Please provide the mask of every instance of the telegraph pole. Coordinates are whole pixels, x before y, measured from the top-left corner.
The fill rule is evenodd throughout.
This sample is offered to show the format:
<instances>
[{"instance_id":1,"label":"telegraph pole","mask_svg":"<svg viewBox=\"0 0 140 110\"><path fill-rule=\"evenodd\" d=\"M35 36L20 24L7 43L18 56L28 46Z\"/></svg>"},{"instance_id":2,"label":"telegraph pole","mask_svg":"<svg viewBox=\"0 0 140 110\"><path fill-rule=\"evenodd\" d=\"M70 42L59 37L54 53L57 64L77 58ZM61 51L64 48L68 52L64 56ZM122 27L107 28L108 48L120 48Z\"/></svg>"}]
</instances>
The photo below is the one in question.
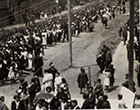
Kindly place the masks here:
<instances>
[{"instance_id":1,"label":"telegraph pole","mask_svg":"<svg viewBox=\"0 0 140 110\"><path fill-rule=\"evenodd\" d=\"M134 61L133 46L134 48L134 14L135 0L130 0L130 12L129 27L130 35L129 46L130 44L129 49L130 53L129 58L129 88L132 92L134 88L133 87L133 75Z\"/></svg>"},{"instance_id":2,"label":"telegraph pole","mask_svg":"<svg viewBox=\"0 0 140 110\"><path fill-rule=\"evenodd\" d=\"M70 65L68 66L72 67L73 66L72 61L72 42L71 29L71 3L70 2L71 0L66 1L68 2L68 32L69 38L69 42L70 56Z\"/></svg>"}]
</instances>

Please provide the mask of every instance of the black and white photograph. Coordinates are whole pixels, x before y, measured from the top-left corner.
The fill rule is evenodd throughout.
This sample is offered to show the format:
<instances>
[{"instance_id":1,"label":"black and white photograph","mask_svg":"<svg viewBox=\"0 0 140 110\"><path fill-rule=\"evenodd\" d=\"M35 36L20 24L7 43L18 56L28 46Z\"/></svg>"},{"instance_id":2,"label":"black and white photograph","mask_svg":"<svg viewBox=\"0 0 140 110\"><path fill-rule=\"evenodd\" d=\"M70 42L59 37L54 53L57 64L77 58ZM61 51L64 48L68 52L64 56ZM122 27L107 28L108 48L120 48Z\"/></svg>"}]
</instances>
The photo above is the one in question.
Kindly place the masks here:
<instances>
[{"instance_id":1,"label":"black and white photograph","mask_svg":"<svg viewBox=\"0 0 140 110\"><path fill-rule=\"evenodd\" d=\"M127 110L140 109L140 34L140 24L139 20L140 4L139 0L0 0L0 110L64 110L89 109L93 110L102 109L108 109L112 110L123 109Z\"/></svg>"}]
</instances>

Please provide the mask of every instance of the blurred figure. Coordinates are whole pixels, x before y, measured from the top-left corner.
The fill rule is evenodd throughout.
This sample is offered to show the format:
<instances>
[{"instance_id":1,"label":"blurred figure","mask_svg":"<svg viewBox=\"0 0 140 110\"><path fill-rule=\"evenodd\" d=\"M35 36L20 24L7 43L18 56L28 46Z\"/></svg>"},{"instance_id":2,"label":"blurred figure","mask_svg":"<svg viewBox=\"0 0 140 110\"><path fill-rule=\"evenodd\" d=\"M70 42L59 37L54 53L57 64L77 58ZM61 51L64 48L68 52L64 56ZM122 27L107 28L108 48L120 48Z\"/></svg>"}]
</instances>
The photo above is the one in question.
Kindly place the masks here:
<instances>
[{"instance_id":1,"label":"blurred figure","mask_svg":"<svg viewBox=\"0 0 140 110\"><path fill-rule=\"evenodd\" d=\"M122 94L118 94L118 98L119 102L118 106L119 110L121 108L127 108L125 102L124 102Z\"/></svg>"},{"instance_id":2,"label":"blurred figure","mask_svg":"<svg viewBox=\"0 0 140 110\"><path fill-rule=\"evenodd\" d=\"M0 99L0 110L9 110L7 106L4 102L5 100L4 96L1 96Z\"/></svg>"},{"instance_id":3,"label":"blurred figure","mask_svg":"<svg viewBox=\"0 0 140 110\"><path fill-rule=\"evenodd\" d=\"M122 82L122 86L123 86L129 89L129 74L125 74L125 78L126 80L123 84ZM131 92L135 92L136 90L135 86L135 82L133 80L133 91Z\"/></svg>"},{"instance_id":4,"label":"blurred figure","mask_svg":"<svg viewBox=\"0 0 140 110\"><path fill-rule=\"evenodd\" d=\"M140 65L139 63L136 67L135 71L137 72L137 79L138 85L140 88Z\"/></svg>"},{"instance_id":5,"label":"blurred figure","mask_svg":"<svg viewBox=\"0 0 140 110\"><path fill-rule=\"evenodd\" d=\"M134 108L140 108L140 95L138 93L135 98L134 104Z\"/></svg>"},{"instance_id":6,"label":"blurred figure","mask_svg":"<svg viewBox=\"0 0 140 110\"><path fill-rule=\"evenodd\" d=\"M89 98L88 98L90 105L89 103L89 108L92 109L96 108L95 107L96 100L95 99L95 94L93 90L93 87L90 87L89 90Z\"/></svg>"},{"instance_id":7,"label":"blurred figure","mask_svg":"<svg viewBox=\"0 0 140 110\"><path fill-rule=\"evenodd\" d=\"M71 103L72 108L70 109L77 110L75 109L80 109L80 106L79 108L77 100L72 100Z\"/></svg>"},{"instance_id":8,"label":"blurred figure","mask_svg":"<svg viewBox=\"0 0 140 110\"><path fill-rule=\"evenodd\" d=\"M108 68L104 70L103 73L105 76L104 82L105 90L107 90L108 93L110 86L110 80L111 74L109 69Z\"/></svg>"},{"instance_id":9,"label":"blurred figure","mask_svg":"<svg viewBox=\"0 0 140 110\"><path fill-rule=\"evenodd\" d=\"M97 81L95 87L95 94L97 98L97 100L102 93L103 95L103 85L101 83L101 79L97 79Z\"/></svg>"},{"instance_id":10,"label":"blurred figure","mask_svg":"<svg viewBox=\"0 0 140 110\"><path fill-rule=\"evenodd\" d=\"M85 86L88 81L88 77L86 72L85 74L85 69L83 67L79 70L81 70L81 72L78 76L77 80L78 84L78 86L80 89L80 94L84 93L83 92L82 89L85 89Z\"/></svg>"},{"instance_id":11,"label":"blurred figure","mask_svg":"<svg viewBox=\"0 0 140 110\"><path fill-rule=\"evenodd\" d=\"M109 67L108 67L111 74L110 79L110 87L113 87L115 80L114 76L115 70L112 63L111 65L110 63Z\"/></svg>"},{"instance_id":12,"label":"blurred figure","mask_svg":"<svg viewBox=\"0 0 140 110\"><path fill-rule=\"evenodd\" d=\"M53 63L52 62L48 65L51 67L43 71L46 72L51 73L53 77L52 83L53 91L55 90L54 84L55 82L55 74L57 73L57 69L55 68Z\"/></svg>"},{"instance_id":13,"label":"blurred figure","mask_svg":"<svg viewBox=\"0 0 140 110\"><path fill-rule=\"evenodd\" d=\"M108 98L108 96L106 95L103 96L103 101L101 107L103 109L111 109L110 104L111 103L107 100Z\"/></svg>"},{"instance_id":14,"label":"blurred figure","mask_svg":"<svg viewBox=\"0 0 140 110\"><path fill-rule=\"evenodd\" d=\"M81 109L90 109L90 105L89 107L90 103L89 101L88 97L89 99L89 94L83 94L83 97L84 101L82 106Z\"/></svg>"},{"instance_id":15,"label":"blurred figure","mask_svg":"<svg viewBox=\"0 0 140 110\"><path fill-rule=\"evenodd\" d=\"M14 96L15 101L12 101L11 106L11 110L25 110L25 107L23 102L21 100L20 102L20 97L17 95Z\"/></svg>"}]
</instances>

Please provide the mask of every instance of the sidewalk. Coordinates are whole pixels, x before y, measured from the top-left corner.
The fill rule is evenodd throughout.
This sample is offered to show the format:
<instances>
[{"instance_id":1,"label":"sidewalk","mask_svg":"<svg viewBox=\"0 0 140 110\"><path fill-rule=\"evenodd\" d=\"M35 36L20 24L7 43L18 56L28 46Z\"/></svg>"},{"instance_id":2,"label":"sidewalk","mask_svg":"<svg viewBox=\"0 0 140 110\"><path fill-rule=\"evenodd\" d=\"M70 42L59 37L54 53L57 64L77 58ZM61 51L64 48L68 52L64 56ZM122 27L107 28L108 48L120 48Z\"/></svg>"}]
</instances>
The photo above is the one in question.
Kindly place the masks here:
<instances>
[{"instance_id":1,"label":"sidewalk","mask_svg":"<svg viewBox=\"0 0 140 110\"><path fill-rule=\"evenodd\" d=\"M125 80L125 74L129 73L128 72L128 66L127 53L126 46L125 44L124 46L122 41L118 46L113 56L113 61L114 67L116 70L114 75L115 79L114 88L111 92L104 93L107 95L111 105L111 108L116 109L117 109L118 105L118 101L117 96L120 92L120 89L121 85ZM135 92L140 94L140 89L137 85L137 81L136 77L137 73L135 71L134 74L134 81L136 85L137 86L135 86L137 90L137 91ZM100 74L99 78L103 79L102 80L102 84L104 80L104 78L105 76L103 74ZM135 67L138 62L136 61L134 61L134 70L135 68Z\"/></svg>"}]
</instances>

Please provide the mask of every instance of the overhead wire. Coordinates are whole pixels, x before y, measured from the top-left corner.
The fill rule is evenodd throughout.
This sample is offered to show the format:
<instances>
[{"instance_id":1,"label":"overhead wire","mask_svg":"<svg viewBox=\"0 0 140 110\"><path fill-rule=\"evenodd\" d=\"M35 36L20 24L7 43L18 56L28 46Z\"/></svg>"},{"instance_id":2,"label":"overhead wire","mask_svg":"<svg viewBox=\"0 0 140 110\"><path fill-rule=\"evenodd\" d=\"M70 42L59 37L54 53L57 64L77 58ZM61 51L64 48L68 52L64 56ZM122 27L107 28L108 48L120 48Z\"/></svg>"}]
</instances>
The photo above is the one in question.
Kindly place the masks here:
<instances>
[{"instance_id":1,"label":"overhead wire","mask_svg":"<svg viewBox=\"0 0 140 110\"><path fill-rule=\"evenodd\" d=\"M43 1L38 3L34 5L28 7L29 9L37 6L46 2L48 3L52 3L52 1L49 1L49 2L45 0ZM27 9L22 9L24 10L20 10L14 13L14 15L20 14L20 13L25 11ZM9 17L13 14L9 14L9 15L4 17L0 19L0 21L8 18L9 20L10 18Z\"/></svg>"}]
</instances>

